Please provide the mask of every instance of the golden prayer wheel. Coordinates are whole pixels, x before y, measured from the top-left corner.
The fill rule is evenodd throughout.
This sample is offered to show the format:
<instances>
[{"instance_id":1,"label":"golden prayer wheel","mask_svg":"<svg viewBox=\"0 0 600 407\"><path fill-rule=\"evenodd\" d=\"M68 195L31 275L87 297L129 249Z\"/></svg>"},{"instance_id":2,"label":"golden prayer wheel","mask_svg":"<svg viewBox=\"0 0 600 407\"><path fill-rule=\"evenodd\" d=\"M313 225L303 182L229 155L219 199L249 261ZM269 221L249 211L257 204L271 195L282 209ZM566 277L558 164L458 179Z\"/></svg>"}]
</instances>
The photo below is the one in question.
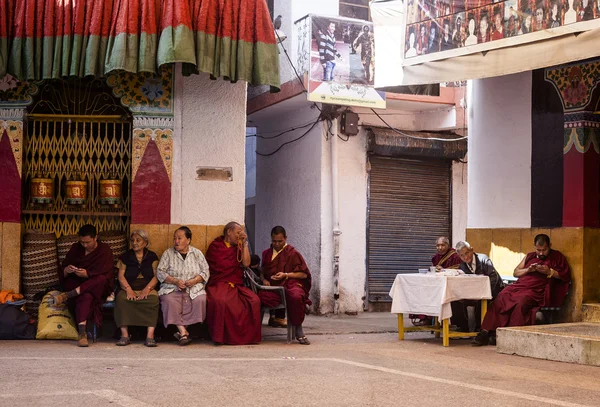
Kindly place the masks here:
<instances>
[{"instance_id":1,"label":"golden prayer wheel","mask_svg":"<svg viewBox=\"0 0 600 407\"><path fill-rule=\"evenodd\" d=\"M31 197L30 199L32 203L37 204L51 204L53 200L53 180L48 178L34 178L31 180L31 184L30 191Z\"/></svg>"},{"instance_id":2,"label":"golden prayer wheel","mask_svg":"<svg viewBox=\"0 0 600 407\"><path fill-rule=\"evenodd\" d=\"M65 203L72 205L81 205L85 204L87 197L87 181L66 181L66 194Z\"/></svg>"},{"instance_id":3,"label":"golden prayer wheel","mask_svg":"<svg viewBox=\"0 0 600 407\"><path fill-rule=\"evenodd\" d=\"M110 179L112 180L100 180L100 190L98 203L102 205L120 205L122 201L121 194L121 180Z\"/></svg>"}]
</instances>

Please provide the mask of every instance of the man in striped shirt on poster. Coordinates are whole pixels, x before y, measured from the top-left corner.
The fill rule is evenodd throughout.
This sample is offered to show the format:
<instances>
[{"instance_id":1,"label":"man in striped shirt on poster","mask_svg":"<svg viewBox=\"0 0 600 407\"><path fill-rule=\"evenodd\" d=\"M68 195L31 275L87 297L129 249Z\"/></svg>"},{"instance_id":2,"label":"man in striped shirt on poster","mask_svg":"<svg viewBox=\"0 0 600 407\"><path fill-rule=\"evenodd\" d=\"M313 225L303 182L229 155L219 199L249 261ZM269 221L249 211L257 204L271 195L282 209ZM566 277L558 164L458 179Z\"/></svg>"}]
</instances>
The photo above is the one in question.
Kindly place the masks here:
<instances>
[{"instance_id":1,"label":"man in striped shirt on poster","mask_svg":"<svg viewBox=\"0 0 600 407\"><path fill-rule=\"evenodd\" d=\"M326 32L319 31L318 44L318 48L321 64L323 68L323 82L332 81L334 77L334 70L336 65L335 61L335 57L341 57L336 48L336 39L334 34L336 26L334 22L330 22Z\"/></svg>"}]
</instances>

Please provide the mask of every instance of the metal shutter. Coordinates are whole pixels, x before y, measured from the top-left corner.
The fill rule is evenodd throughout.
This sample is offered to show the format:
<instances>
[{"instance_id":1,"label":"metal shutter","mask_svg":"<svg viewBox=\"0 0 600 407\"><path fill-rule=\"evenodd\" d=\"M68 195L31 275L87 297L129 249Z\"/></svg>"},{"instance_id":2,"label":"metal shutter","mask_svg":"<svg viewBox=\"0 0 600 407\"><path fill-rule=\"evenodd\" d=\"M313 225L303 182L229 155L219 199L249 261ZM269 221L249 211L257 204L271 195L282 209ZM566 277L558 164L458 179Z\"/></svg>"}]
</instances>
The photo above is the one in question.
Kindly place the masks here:
<instances>
[{"instance_id":1,"label":"metal shutter","mask_svg":"<svg viewBox=\"0 0 600 407\"><path fill-rule=\"evenodd\" d=\"M392 301L388 294L397 273L416 273L418 268L428 268L431 264L431 258L435 253L435 239L440 236L450 236L450 220L451 200L450 196L451 162L439 160L422 160L391 158L371 156L370 159L369 206L368 257L368 297L370 302L381 302Z\"/></svg>"}]
</instances>

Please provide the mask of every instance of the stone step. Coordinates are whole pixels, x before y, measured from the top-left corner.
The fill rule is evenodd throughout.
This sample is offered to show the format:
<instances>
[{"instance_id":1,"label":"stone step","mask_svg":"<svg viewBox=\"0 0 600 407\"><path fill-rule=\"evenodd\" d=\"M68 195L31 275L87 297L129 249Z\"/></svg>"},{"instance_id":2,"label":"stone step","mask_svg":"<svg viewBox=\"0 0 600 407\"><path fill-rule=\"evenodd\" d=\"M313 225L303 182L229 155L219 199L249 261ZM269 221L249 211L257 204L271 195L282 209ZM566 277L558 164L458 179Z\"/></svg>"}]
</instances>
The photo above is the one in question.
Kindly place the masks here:
<instances>
[{"instance_id":1,"label":"stone step","mask_svg":"<svg viewBox=\"0 0 600 407\"><path fill-rule=\"evenodd\" d=\"M582 306L582 314L583 322L589 322L600 323L600 303L584 303Z\"/></svg>"},{"instance_id":2,"label":"stone step","mask_svg":"<svg viewBox=\"0 0 600 407\"><path fill-rule=\"evenodd\" d=\"M549 360L582 364L587 365L600 366L600 323L572 323L503 328L497 329L497 352Z\"/></svg>"}]
</instances>

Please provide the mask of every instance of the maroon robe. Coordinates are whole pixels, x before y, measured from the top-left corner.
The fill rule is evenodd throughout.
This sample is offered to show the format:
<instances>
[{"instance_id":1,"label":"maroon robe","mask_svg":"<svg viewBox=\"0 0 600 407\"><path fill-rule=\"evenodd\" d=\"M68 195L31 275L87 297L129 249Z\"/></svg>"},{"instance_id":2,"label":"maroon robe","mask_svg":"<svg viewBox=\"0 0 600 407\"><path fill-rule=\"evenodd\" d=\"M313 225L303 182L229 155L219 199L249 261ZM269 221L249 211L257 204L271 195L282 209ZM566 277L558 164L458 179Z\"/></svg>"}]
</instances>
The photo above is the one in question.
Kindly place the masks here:
<instances>
[{"instance_id":1,"label":"maroon robe","mask_svg":"<svg viewBox=\"0 0 600 407\"><path fill-rule=\"evenodd\" d=\"M444 256L437 253L433 256L431 261L433 266L440 266L445 269L457 269L462 262L460 258L454 248L450 248L448 252Z\"/></svg>"},{"instance_id":2,"label":"maroon robe","mask_svg":"<svg viewBox=\"0 0 600 407\"><path fill-rule=\"evenodd\" d=\"M91 320L100 327L102 320L102 305L107 296L112 292L114 285L114 260L112 251L107 244L100 242L95 250L86 255L84 246L77 242L72 245L63 262L59 277L65 291L70 291L80 287L80 295L69 300L69 307L74 311L77 324ZM70 265L87 270L88 278L82 278L72 274L64 275L64 269Z\"/></svg>"},{"instance_id":3,"label":"maroon robe","mask_svg":"<svg viewBox=\"0 0 600 407\"><path fill-rule=\"evenodd\" d=\"M210 245L206 253L206 258L210 271L210 277L206 286L207 300L207 314L206 321L212 340L217 343L223 343L233 345L241 345L261 342L260 299L251 290L243 285L243 271L240 263L237 259L237 246L226 247L223 237L218 237Z\"/></svg>"},{"instance_id":4,"label":"maroon robe","mask_svg":"<svg viewBox=\"0 0 600 407\"><path fill-rule=\"evenodd\" d=\"M500 327L534 325L536 312L543 306L560 307L567 293L571 277L569 267L565 257L559 251L551 250L547 258L543 261L538 258L535 252L529 253L525 260L525 269L532 264L546 265L558 272L560 279L553 277L549 279L546 275L535 271L528 273L521 277L514 283L504 288L492 303L481 325L482 329L493 331Z\"/></svg>"},{"instance_id":5,"label":"maroon robe","mask_svg":"<svg viewBox=\"0 0 600 407\"><path fill-rule=\"evenodd\" d=\"M273 249L270 248L262 252L262 266L264 274L264 278L269 281L272 286L283 286L285 290L287 308L287 312L290 324L294 326L299 326L304 322L306 305L312 304L309 298L309 294L311 287L311 275L305 261L302 256L294 247L287 244L272 261ZM278 293L270 291L261 291L259 295L262 305L268 307L273 307L280 303L281 299ZM271 280L271 276L279 272L290 273L301 272L307 274L307 278L303 279Z\"/></svg>"}]
</instances>

